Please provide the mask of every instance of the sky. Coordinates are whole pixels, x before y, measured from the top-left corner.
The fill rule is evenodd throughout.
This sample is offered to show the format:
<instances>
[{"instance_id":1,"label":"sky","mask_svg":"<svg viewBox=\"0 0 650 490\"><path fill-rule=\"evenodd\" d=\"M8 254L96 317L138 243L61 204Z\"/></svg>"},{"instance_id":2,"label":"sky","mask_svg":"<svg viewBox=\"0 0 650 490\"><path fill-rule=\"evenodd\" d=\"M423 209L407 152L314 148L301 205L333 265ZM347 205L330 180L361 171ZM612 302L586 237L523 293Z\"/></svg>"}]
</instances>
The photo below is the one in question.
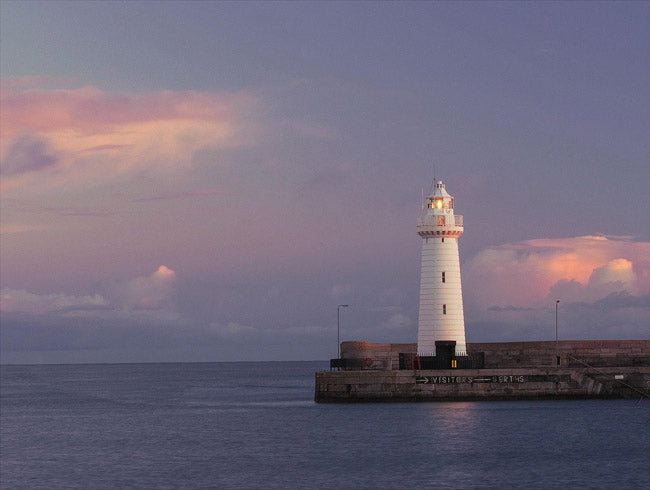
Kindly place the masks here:
<instances>
[{"instance_id":1,"label":"sky","mask_svg":"<svg viewBox=\"0 0 650 490\"><path fill-rule=\"evenodd\" d=\"M0 362L28 363L316 360L337 357L337 339L379 342L417 342L421 240L414 229L434 179L443 180L466 227L459 241L467 342L554 340L557 299L559 339L650 339L650 2L86 2L2 0L0 10Z\"/></svg>"}]
</instances>

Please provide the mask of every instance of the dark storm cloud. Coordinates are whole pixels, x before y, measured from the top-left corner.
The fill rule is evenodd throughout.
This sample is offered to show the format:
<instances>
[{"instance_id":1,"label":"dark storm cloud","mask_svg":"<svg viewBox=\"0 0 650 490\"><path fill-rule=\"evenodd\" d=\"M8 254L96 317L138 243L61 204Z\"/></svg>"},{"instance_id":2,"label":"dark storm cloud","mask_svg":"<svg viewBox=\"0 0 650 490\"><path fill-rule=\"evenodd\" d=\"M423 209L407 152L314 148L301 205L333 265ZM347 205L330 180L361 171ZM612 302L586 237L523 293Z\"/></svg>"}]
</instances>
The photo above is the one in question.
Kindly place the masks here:
<instances>
[{"instance_id":1,"label":"dark storm cloud","mask_svg":"<svg viewBox=\"0 0 650 490\"><path fill-rule=\"evenodd\" d=\"M0 174L7 176L13 176L26 173L39 171L56 165L58 161L48 142L44 139L35 135L29 134L23 134L17 138L9 148L7 154L0 167Z\"/></svg>"}]
</instances>

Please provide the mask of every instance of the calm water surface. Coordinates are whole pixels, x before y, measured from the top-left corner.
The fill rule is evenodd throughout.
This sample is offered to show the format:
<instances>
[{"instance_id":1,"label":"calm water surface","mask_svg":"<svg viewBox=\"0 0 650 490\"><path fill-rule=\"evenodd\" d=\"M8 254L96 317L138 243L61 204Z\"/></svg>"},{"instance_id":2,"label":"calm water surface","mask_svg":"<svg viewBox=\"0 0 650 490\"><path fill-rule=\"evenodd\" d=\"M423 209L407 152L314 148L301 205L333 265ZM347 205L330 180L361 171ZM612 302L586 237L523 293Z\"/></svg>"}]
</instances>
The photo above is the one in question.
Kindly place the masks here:
<instances>
[{"instance_id":1,"label":"calm water surface","mask_svg":"<svg viewBox=\"0 0 650 490\"><path fill-rule=\"evenodd\" d=\"M557 488L650 489L650 401L479 402L403 404L324 405L313 403L313 371L327 369L324 362L270 363L142 364L94 365L1 366L0 370L0 485L1 489L228 488L238 489L275 488L401 489L426 488Z\"/></svg>"}]
</instances>

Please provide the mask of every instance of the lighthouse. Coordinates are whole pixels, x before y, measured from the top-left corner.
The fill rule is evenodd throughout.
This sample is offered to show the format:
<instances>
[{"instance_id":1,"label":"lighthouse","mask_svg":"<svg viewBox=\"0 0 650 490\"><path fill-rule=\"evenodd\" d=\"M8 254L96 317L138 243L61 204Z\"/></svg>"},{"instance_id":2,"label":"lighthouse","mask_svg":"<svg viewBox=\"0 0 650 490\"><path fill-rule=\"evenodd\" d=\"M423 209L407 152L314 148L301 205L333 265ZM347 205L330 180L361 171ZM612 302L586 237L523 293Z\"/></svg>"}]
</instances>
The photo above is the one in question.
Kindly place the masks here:
<instances>
[{"instance_id":1,"label":"lighthouse","mask_svg":"<svg viewBox=\"0 0 650 490\"><path fill-rule=\"evenodd\" d=\"M427 199L427 208L417 226L417 233L422 239L420 294L417 352L421 356L436 356L436 341L455 341L455 355L466 356L466 345L458 241L463 232L463 221L462 216L454 214L454 199L446 190L443 181L434 182L434 191Z\"/></svg>"}]
</instances>

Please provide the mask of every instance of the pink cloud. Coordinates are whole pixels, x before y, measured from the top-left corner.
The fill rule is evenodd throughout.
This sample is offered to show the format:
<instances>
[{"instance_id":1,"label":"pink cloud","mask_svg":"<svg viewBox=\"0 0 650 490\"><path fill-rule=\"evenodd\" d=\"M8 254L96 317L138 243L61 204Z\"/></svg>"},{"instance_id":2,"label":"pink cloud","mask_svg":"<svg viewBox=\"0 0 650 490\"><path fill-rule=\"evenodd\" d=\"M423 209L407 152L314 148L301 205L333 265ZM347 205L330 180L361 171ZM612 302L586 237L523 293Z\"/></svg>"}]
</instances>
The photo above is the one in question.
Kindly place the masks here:
<instances>
[{"instance_id":1,"label":"pink cloud","mask_svg":"<svg viewBox=\"0 0 650 490\"><path fill-rule=\"evenodd\" d=\"M13 134L25 131L48 131L73 128L81 132L103 131L108 126L159 120L197 119L201 120L230 119L235 115L235 107L249 99L245 95L231 94L217 96L195 92L177 92L165 91L145 94L127 95L107 93L92 85L75 89L57 89L5 90L2 95L3 116L2 121L2 134Z\"/></svg>"},{"instance_id":2,"label":"pink cloud","mask_svg":"<svg viewBox=\"0 0 650 490\"><path fill-rule=\"evenodd\" d=\"M114 215L112 212L105 210L97 208L87 207L46 207L42 210L57 214L63 216L83 216L105 218Z\"/></svg>"},{"instance_id":3,"label":"pink cloud","mask_svg":"<svg viewBox=\"0 0 650 490\"><path fill-rule=\"evenodd\" d=\"M152 197L135 199L134 198L133 202L144 202L164 200L189 199L222 194L225 192L220 189L200 189L196 190L178 193L157 195Z\"/></svg>"},{"instance_id":4,"label":"pink cloud","mask_svg":"<svg viewBox=\"0 0 650 490\"><path fill-rule=\"evenodd\" d=\"M53 186L81 184L90 181L105 181L133 170L152 169L186 169L194 153L203 148L228 148L251 144L253 137L245 120L256 107L256 98L244 93L209 94L196 92L176 92L168 91L140 94L120 94L108 93L91 86L68 89L34 89L32 83L14 84L4 82L1 96L2 112L0 119L0 130L3 136L0 146L3 173L8 177L3 179L3 189L21 188L28 185ZM46 171L45 178L34 175Z\"/></svg>"},{"instance_id":5,"label":"pink cloud","mask_svg":"<svg viewBox=\"0 0 650 490\"><path fill-rule=\"evenodd\" d=\"M486 249L479 253L463 266L463 279L467 304L481 308L493 306L505 307L509 306L526 307L541 305L556 297L569 301L595 301L613 293L625 293L633 295L648 294L650 270L650 243L633 241L624 237L586 236L560 239L538 239Z\"/></svg>"},{"instance_id":6,"label":"pink cloud","mask_svg":"<svg viewBox=\"0 0 650 490\"><path fill-rule=\"evenodd\" d=\"M80 81L76 78L62 78L43 76L30 75L21 77L0 79L0 92L8 92L25 90L33 88L54 87L77 85Z\"/></svg>"}]
</instances>

